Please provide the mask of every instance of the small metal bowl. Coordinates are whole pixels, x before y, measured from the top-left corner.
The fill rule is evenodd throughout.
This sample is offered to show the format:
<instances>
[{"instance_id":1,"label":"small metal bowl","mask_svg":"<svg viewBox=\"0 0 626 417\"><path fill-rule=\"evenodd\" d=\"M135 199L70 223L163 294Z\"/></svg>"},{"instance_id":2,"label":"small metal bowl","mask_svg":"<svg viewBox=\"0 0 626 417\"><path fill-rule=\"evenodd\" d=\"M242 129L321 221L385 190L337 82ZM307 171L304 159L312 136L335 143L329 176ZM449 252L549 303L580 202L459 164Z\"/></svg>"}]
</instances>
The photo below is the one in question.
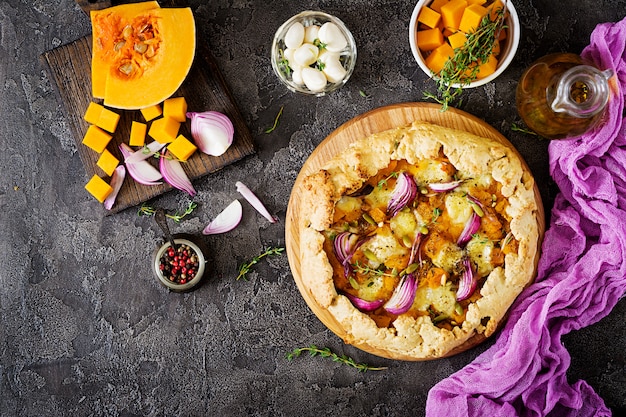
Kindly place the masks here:
<instances>
[{"instance_id":1,"label":"small metal bowl","mask_svg":"<svg viewBox=\"0 0 626 417\"><path fill-rule=\"evenodd\" d=\"M466 85L462 85L457 83L450 85L454 88L472 88L484 85L494 80L501 74L502 74L511 63L517 51L520 40L520 33L521 27L516 10L511 1L507 1L506 6L508 14L505 19L505 24L507 27L508 35L504 43L495 72L486 77L474 81ZM421 9L431 4L433 0L419 0L414 8L409 25L409 41L412 53L419 66L428 77L433 77L432 71L426 64L425 57L417 46L416 35L418 27L418 23L417 19Z\"/></svg>"},{"instance_id":2,"label":"small metal bowl","mask_svg":"<svg viewBox=\"0 0 626 417\"><path fill-rule=\"evenodd\" d=\"M287 20L276 32L273 40L271 52L271 61L273 70L283 84L290 90L294 92L320 97L338 89L346 83L353 72L355 66L357 55L356 43L351 33L341 20L333 16L323 12L317 11L304 11ZM342 79L335 82L328 81L325 87L319 91L312 91L304 85L294 81L292 69L288 67L284 54L286 50L285 41L285 37L290 28L295 22L299 22L306 27L313 25L320 26L327 22L332 22L337 26L347 41L347 46L338 52L340 62L346 72Z\"/></svg>"},{"instance_id":3,"label":"small metal bowl","mask_svg":"<svg viewBox=\"0 0 626 417\"><path fill-rule=\"evenodd\" d=\"M182 284L171 281L165 277L160 268L161 259L164 254L171 246L170 242L166 242L154 251L152 261L153 271L158 281L163 285L172 291L177 292L183 292L191 290L201 282L206 266L206 260L202 249L195 243L187 238L175 237L174 241L176 245L186 245L194 251L198 258L198 270L192 279Z\"/></svg>"}]
</instances>

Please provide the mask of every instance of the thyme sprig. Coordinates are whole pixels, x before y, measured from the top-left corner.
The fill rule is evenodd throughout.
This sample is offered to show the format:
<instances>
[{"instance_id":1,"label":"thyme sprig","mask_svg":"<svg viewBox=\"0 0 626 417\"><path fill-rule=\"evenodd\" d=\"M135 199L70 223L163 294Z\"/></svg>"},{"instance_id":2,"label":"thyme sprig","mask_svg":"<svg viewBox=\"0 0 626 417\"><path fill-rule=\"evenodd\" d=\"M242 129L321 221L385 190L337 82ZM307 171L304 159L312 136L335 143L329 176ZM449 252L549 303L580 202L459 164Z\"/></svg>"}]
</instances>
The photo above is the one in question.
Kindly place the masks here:
<instances>
[{"instance_id":1,"label":"thyme sprig","mask_svg":"<svg viewBox=\"0 0 626 417\"><path fill-rule=\"evenodd\" d=\"M192 213L197 206L197 203L193 202L190 202L184 212L180 213L177 211L173 214L166 214L166 217L173 219L178 224L183 218ZM155 208L145 203L143 203L138 210L138 216L151 216L155 214L156 210Z\"/></svg>"},{"instance_id":2,"label":"thyme sprig","mask_svg":"<svg viewBox=\"0 0 626 417\"><path fill-rule=\"evenodd\" d=\"M388 367L377 367L362 363L358 363L352 358L345 355L339 355L331 351L331 348L320 348L314 345L306 347L297 348L290 352L286 356L287 360L291 361L300 356L303 352L308 352L311 357L319 356L323 358L329 358L336 362L344 364L354 368L361 372L386 370Z\"/></svg>"},{"instance_id":3,"label":"thyme sprig","mask_svg":"<svg viewBox=\"0 0 626 417\"><path fill-rule=\"evenodd\" d=\"M437 83L437 94L425 92L424 97L435 101L442 105L442 111L446 111L451 103L461 95L463 86L468 85L477 79L480 64L488 61L501 30L507 27L504 23L506 5L497 10L495 19L491 21L490 14L485 15L477 29L468 33L465 44L461 47L454 50L454 55L446 61L442 70L437 74L433 74Z\"/></svg>"},{"instance_id":4,"label":"thyme sprig","mask_svg":"<svg viewBox=\"0 0 626 417\"><path fill-rule=\"evenodd\" d=\"M512 131L514 131L531 135L537 136L539 135L535 132L529 129L519 126L515 123L512 123L511 128Z\"/></svg>"},{"instance_id":5,"label":"thyme sprig","mask_svg":"<svg viewBox=\"0 0 626 417\"><path fill-rule=\"evenodd\" d=\"M281 106L279 111L274 120L274 121L273 125L265 130L265 133L268 134L272 132L277 128L279 124L279 120L283 112L283 110L284 106Z\"/></svg>"},{"instance_id":6,"label":"thyme sprig","mask_svg":"<svg viewBox=\"0 0 626 417\"><path fill-rule=\"evenodd\" d=\"M282 247L270 247L260 254L261 255L256 256L250 261L243 264L239 267L239 272L236 280L242 279L247 280L247 274L253 266L259 262L262 259L267 256L278 255L282 253L286 249Z\"/></svg>"}]
</instances>

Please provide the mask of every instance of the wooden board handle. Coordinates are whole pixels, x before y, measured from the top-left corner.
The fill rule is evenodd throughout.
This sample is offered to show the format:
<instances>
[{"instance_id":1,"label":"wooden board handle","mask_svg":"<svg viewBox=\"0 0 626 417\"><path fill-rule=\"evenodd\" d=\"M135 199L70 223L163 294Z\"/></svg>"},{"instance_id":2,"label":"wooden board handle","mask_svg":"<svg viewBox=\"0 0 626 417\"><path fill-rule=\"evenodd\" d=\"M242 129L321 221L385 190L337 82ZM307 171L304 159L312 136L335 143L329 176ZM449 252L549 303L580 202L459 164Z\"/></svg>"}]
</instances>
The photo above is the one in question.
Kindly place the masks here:
<instances>
[{"instance_id":1,"label":"wooden board handle","mask_svg":"<svg viewBox=\"0 0 626 417\"><path fill-rule=\"evenodd\" d=\"M112 5L110 0L74 0L88 16L92 10L98 10L110 7Z\"/></svg>"}]
</instances>

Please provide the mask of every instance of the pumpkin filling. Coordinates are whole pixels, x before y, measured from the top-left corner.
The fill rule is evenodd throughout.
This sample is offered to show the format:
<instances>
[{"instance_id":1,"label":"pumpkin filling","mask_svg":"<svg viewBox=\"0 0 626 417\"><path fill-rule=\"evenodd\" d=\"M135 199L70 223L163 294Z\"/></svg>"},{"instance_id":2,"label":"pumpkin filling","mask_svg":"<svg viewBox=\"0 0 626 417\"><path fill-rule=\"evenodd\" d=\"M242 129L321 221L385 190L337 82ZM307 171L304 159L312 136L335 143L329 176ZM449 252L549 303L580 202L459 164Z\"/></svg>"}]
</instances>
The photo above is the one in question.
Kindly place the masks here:
<instances>
[{"instance_id":1,"label":"pumpkin filling","mask_svg":"<svg viewBox=\"0 0 626 417\"><path fill-rule=\"evenodd\" d=\"M456 169L444 155L436 159L424 160L415 165L403 161L395 161L372 177L356 192L342 197L335 205L333 223L325 233L324 249L333 268L333 280L337 291L364 304L379 302L375 308L359 308L374 320L379 327L390 327L398 314L396 309L386 308L406 276L411 275L416 284L405 302L404 313L415 317L428 315L436 326L450 330L454 327L462 325L469 305L481 298L480 290L485 279L495 268L504 267L506 253L517 253L517 242L512 236L509 225L510 219L506 213L508 202L500 191L501 185L489 175L472 179ZM417 188L412 198L395 212L389 210L389 201L396 199L401 176L407 174ZM338 236L342 241L350 243L338 244Z\"/></svg>"}]
</instances>

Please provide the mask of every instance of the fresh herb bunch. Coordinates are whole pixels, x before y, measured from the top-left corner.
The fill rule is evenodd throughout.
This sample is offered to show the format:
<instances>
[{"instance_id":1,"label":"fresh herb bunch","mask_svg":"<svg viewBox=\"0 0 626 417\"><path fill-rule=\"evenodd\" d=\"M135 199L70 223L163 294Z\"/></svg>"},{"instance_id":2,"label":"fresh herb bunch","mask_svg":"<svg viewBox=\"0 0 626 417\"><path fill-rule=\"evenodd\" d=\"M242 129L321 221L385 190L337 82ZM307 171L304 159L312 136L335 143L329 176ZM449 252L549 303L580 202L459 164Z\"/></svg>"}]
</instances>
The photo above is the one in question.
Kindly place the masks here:
<instances>
[{"instance_id":1,"label":"fresh herb bunch","mask_svg":"<svg viewBox=\"0 0 626 417\"><path fill-rule=\"evenodd\" d=\"M454 56L447 60L442 70L437 74L433 74L437 82L437 95L427 92L423 93L425 98L432 99L442 105L442 111L446 111L450 103L457 99L462 93L462 87L468 85L477 79L480 64L488 61L497 41L501 31L508 27L504 24L506 3L502 8L498 9L494 20L491 20L489 13L484 17L476 30L467 34L467 38L463 47L455 49ZM453 87L453 83L459 85L459 87Z\"/></svg>"},{"instance_id":2,"label":"fresh herb bunch","mask_svg":"<svg viewBox=\"0 0 626 417\"><path fill-rule=\"evenodd\" d=\"M278 113L275 118L274 121L273 125L265 130L265 133L268 134L272 132L277 128L279 124L279 120L283 112L283 110L284 106L281 106Z\"/></svg>"},{"instance_id":3,"label":"fresh herb bunch","mask_svg":"<svg viewBox=\"0 0 626 417\"><path fill-rule=\"evenodd\" d=\"M298 357L304 352L308 352L311 357L319 356L325 358L330 358L335 362L341 363L355 368L360 372L385 370L388 367L375 367L362 363L358 363L353 359L345 355L338 355L330 350L330 348L320 348L314 345L311 345L307 347L297 348L287 354L285 358L290 361Z\"/></svg>"},{"instance_id":4,"label":"fresh herb bunch","mask_svg":"<svg viewBox=\"0 0 626 417\"><path fill-rule=\"evenodd\" d=\"M282 253L286 249L281 247L270 247L262 253L254 258L250 261L241 265L239 268L239 272L236 279L238 280L242 278L245 280L247 280L246 276L250 269L263 258L267 256L277 255Z\"/></svg>"},{"instance_id":5,"label":"fresh herb bunch","mask_svg":"<svg viewBox=\"0 0 626 417\"><path fill-rule=\"evenodd\" d=\"M177 224L186 216L192 213L195 208L197 207L197 203L193 202L190 202L187 207L183 213L179 213L177 210L175 214L166 214L166 217L173 219ZM145 203L143 203L138 210L138 216L151 216L155 214L156 210L155 208Z\"/></svg>"}]
</instances>

